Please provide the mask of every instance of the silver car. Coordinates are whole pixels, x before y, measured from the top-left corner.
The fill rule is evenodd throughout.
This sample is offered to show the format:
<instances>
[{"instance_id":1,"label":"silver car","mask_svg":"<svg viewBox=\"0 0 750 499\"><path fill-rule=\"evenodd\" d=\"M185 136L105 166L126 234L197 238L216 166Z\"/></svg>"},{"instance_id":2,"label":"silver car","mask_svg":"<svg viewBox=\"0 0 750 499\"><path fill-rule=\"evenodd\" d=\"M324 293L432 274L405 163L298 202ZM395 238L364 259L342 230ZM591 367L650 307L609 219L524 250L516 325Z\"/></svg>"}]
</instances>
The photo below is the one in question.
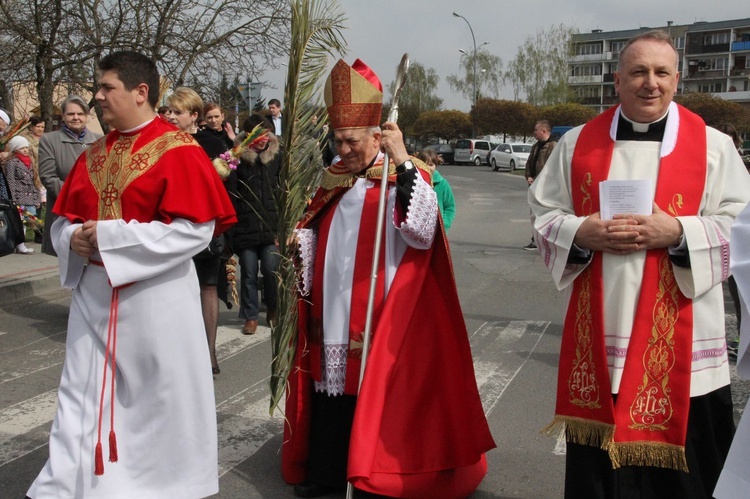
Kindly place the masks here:
<instances>
[{"instance_id":1,"label":"silver car","mask_svg":"<svg viewBox=\"0 0 750 499\"><path fill-rule=\"evenodd\" d=\"M477 139L458 139L454 151L454 160L456 165L465 164L473 164L478 166L487 161L487 157L488 153L491 149L489 141Z\"/></svg>"},{"instance_id":2,"label":"silver car","mask_svg":"<svg viewBox=\"0 0 750 499\"><path fill-rule=\"evenodd\" d=\"M494 171L501 169L508 169L511 171L518 169L525 169L526 163L530 154L532 145L521 143L499 144L495 149L491 151L489 160L491 166Z\"/></svg>"}]
</instances>

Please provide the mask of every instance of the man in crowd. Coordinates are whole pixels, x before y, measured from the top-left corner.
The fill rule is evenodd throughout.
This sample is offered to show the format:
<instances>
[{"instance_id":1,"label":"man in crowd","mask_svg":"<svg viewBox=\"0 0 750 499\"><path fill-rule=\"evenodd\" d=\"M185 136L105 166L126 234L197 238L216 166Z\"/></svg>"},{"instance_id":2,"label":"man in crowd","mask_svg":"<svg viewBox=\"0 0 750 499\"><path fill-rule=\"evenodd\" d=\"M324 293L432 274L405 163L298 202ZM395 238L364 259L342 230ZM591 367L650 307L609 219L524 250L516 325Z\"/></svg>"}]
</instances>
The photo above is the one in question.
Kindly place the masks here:
<instances>
[{"instance_id":1,"label":"man in crowd","mask_svg":"<svg viewBox=\"0 0 750 499\"><path fill-rule=\"evenodd\" d=\"M533 132L533 136L537 141L532 147L525 169L525 176L527 181L530 186L542 170L557 142L550 140L551 126L548 120L541 120L536 122ZM537 249L532 233L530 245L524 246L524 250L533 250Z\"/></svg>"},{"instance_id":2,"label":"man in crowd","mask_svg":"<svg viewBox=\"0 0 750 499\"><path fill-rule=\"evenodd\" d=\"M282 126L283 124L281 110L281 102L277 99L270 99L268 106L270 111L268 117L272 122L274 126L274 133L279 139L282 135Z\"/></svg>"},{"instance_id":3,"label":"man in crowd","mask_svg":"<svg viewBox=\"0 0 750 499\"><path fill-rule=\"evenodd\" d=\"M39 177L46 190L46 208L44 234L42 245L42 252L54 256L56 255L50 236L50 229L57 217L53 212L53 208L65 180L77 159L83 152L101 136L91 131L86 127L89 117L89 106L80 96L70 95L62 102L62 125L59 130L44 134L39 141Z\"/></svg>"},{"instance_id":4,"label":"man in crowd","mask_svg":"<svg viewBox=\"0 0 750 499\"><path fill-rule=\"evenodd\" d=\"M66 356L58 397L58 408L50 435L49 459L27 494L33 499L69 497L204 497L218 492L217 432L214 395L207 343L202 320L197 276L191 257L207 246L213 234L222 233L236 220L230 200L208 157L190 135L157 117L155 110L159 94L159 76L154 62L137 52L114 52L100 60L97 99L112 132L92 145L77 161L64 184L54 210L59 217L52 228L52 240L58 254L62 285L73 290L66 345ZM105 472L103 451L108 449L109 463ZM109 430L109 437L103 445L101 432Z\"/></svg>"},{"instance_id":5,"label":"man in crowd","mask_svg":"<svg viewBox=\"0 0 750 499\"><path fill-rule=\"evenodd\" d=\"M729 448L734 429L725 338L722 282L729 274L730 225L750 198L750 180L730 138L705 125L701 118L672 102L679 78L677 53L668 34L651 30L630 39L620 53L614 82L621 103L584 125L567 133L559 142L542 173L535 180L528 194L541 253L558 287L570 293L562 340L555 421L550 430L564 425L567 442L565 496L593 498L652 497L710 498ZM617 214L607 221L600 216L599 183L608 179L648 179L653 202L651 214Z\"/></svg>"},{"instance_id":6,"label":"man in crowd","mask_svg":"<svg viewBox=\"0 0 750 499\"><path fill-rule=\"evenodd\" d=\"M373 72L358 59L352 67L339 60L326 83L325 96L339 158L324 171L320 187L300 225L299 236L303 280L295 366L290 373L285 415L287 420L282 451L282 468L285 481L295 484L295 495L312 498L344 486L348 479L357 489L392 497L466 497L478 486L487 470L483 453L494 447L478 394L467 335L453 277L447 245L438 224L437 202L425 164L408 156L397 124L386 121L381 130L382 85ZM358 387L381 183L385 151L390 158L386 220L374 302L372 347L359 394Z\"/></svg>"}]
</instances>

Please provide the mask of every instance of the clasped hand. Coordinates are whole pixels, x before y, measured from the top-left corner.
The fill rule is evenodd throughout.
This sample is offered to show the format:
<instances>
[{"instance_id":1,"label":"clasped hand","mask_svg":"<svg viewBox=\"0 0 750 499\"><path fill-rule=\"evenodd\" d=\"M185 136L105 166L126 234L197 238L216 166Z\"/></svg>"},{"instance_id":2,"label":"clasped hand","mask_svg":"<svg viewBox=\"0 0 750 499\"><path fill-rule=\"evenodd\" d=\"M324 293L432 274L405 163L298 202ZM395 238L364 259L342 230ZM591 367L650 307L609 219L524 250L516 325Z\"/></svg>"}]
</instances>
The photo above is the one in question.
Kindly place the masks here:
<instances>
[{"instance_id":1,"label":"clasped hand","mask_svg":"<svg viewBox=\"0 0 750 499\"><path fill-rule=\"evenodd\" d=\"M90 220L85 222L75 230L71 238L70 245L71 249L78 255L84 258L89 258L97 250L98 246L96 227L97 227L97 221Z\"/></svg>"},{"instance_id":2,"label":"clasped hand","mask_svg":"<svg viewBox=\"0 0 750 499\"><path fill-rule=\"evenodd\" d=\"M614 216L612 220L602 220L598 212L586 218L577 231L574 242L578 246L585 249L620 255L626 255L636 251L667 247L678 244L682 235L682 227L679 221L662 210L654 202L652 215L623 214Z\"/></svg>"}]
</instances>

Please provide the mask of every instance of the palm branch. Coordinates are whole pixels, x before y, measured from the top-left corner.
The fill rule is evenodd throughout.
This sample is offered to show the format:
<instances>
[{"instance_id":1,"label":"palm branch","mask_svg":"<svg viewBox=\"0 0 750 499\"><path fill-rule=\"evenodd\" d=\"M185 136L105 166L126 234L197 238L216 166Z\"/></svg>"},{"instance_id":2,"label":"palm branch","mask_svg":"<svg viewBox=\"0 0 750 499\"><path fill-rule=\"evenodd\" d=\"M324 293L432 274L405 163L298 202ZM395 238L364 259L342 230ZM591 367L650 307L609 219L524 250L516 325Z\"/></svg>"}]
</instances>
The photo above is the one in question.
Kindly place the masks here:
<instances>
[{"instance_id":1,"label":"palm branch","mask_svg":"<svg viewBox=\"0 0 750 499\"><path fill-rule=\"evenodd\" d=\"M345 42L341 33L345 19L336 2L324 0L291 0L291 46L284 100L286 121L281 145L285 152L279 177L280 191L276 200L279 223L277 232L281 257L278 273L277 323L272 327L272 374L270 380L271 398L269 410L271 414L283 399L288 376L293 365L297 342L297 309L296 274L294 266L294 231L298 222L302 217L308 201L317 188L322 166L321 154L318 141L313 138L318 135L326 118L322 101L322 88L328 69L328 57L345 53ZM312 116L317 114L319 118L317 125L313 125Z\"/></svg>"},{"instance_id":2,"label":"palm branch","mask_svg":"<svg viewBox=\"0 0 750 499\"><path fill-rule=\"evenodd\" d=\"M11 125L7 127L2 136L0 136L0 151L4 151L9 141L14 137L30 126L30 118L27 116L19 120L18 120Z\"/></svg>"}]
</instances>

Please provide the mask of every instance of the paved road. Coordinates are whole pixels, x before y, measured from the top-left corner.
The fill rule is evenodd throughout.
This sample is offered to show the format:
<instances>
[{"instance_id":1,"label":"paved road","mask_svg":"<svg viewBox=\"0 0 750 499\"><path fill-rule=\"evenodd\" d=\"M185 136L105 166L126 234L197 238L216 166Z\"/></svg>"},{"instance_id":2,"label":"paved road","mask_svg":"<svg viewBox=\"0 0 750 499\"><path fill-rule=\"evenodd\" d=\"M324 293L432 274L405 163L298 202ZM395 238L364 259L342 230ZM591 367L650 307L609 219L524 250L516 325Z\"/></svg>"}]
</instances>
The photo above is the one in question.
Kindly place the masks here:
<instances>
[{"instance_id":1,"label":"paved road","mask_svg":"<svg viewBox=\"0 0 750 499\"><path fill-rule=\"evenodd\" d=\"M473 498L561 498L565 449L554 440L539 433L552 417L563 305L536 253L520 249L529 240L528 211L524 178L492 171L488 168L446 166L441 169L455 191L458 213L449 237L464 315L470 336L477 379L484 406L498 448L488 453L489 473ZM0 497L21 498L47 457L47 439L56 404L56 390L64 356L65 324L70 296L65 292L55 292L13 307L0 308ZM242 325L234 311L222 310L217 349L222 373L216 379L216 404L219 426L220 498L293 498L291 488L283 483L279 472L282 414L269 415L267 389L270 358L269 329L261 326L257 334L248 338L238 333Z\"/></svg>"}]
</instances>

